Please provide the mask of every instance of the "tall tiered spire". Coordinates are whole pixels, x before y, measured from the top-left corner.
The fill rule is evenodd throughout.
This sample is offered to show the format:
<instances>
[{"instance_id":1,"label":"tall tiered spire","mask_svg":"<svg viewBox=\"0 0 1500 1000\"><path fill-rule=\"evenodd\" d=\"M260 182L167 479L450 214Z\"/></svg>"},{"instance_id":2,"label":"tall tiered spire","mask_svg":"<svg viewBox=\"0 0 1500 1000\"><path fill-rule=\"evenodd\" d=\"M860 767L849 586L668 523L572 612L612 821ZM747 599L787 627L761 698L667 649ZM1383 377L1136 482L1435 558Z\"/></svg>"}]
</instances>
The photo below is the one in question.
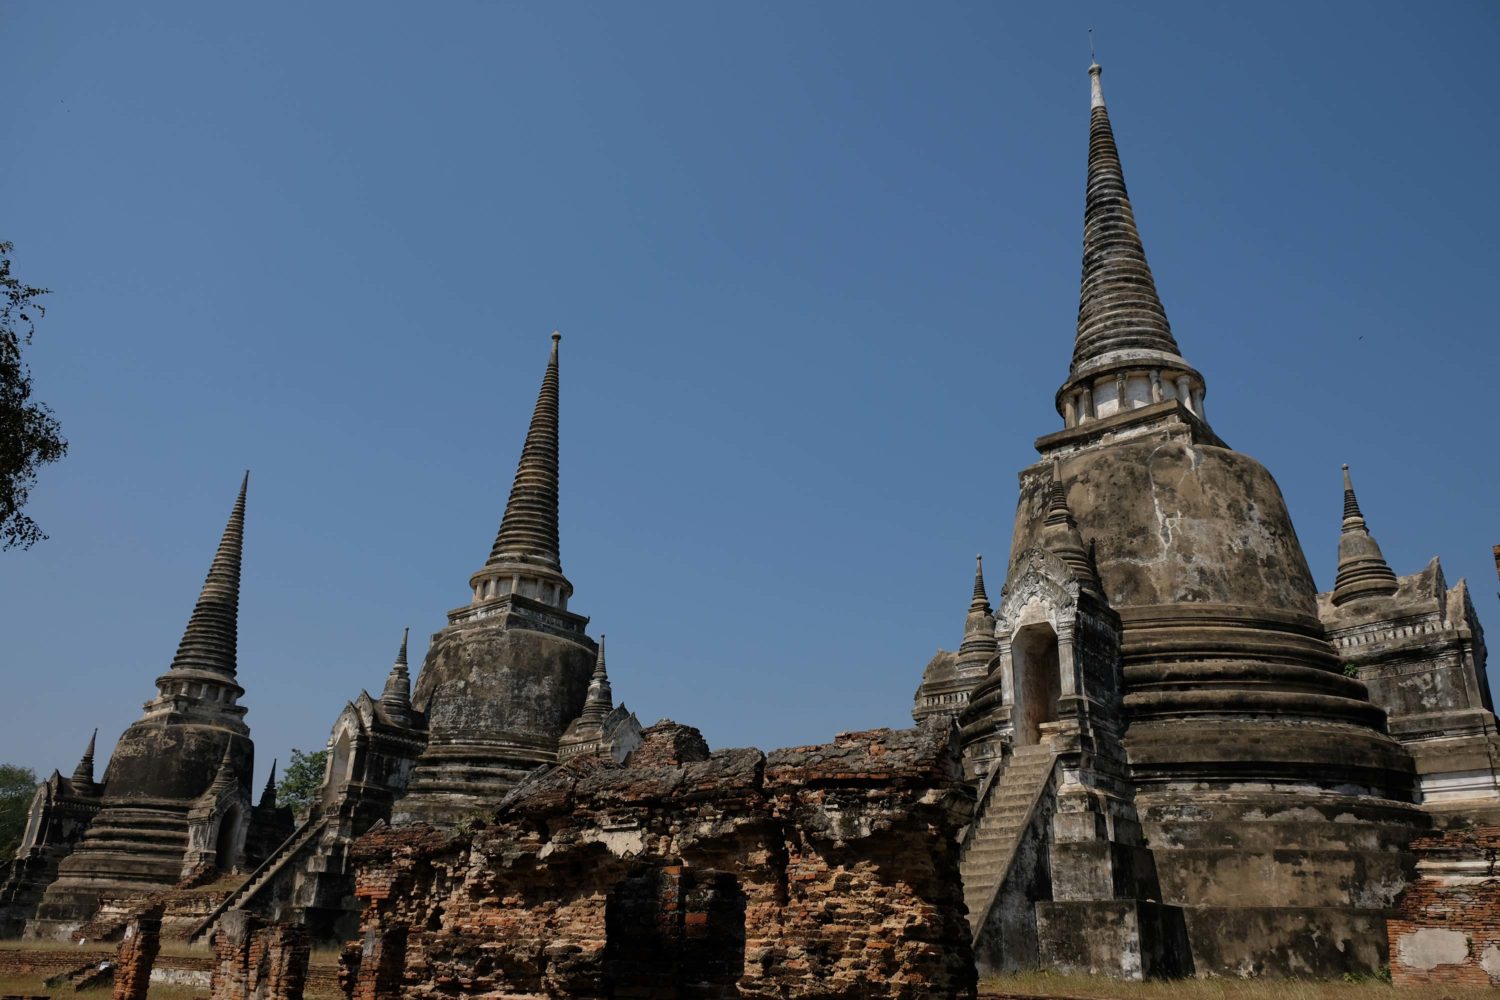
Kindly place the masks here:
<instances>
[{"instance_id":1,"label":"tall tiered spire","mask_svg":"<svg viewBox=\"0 0 1500 1000\"><path fill-rule=\"evenodd\" d=\"M1357 501L1347 463L1342 466L1344 486L1343 520L1339 546L1339 564L1332 599L1336 606L1359 598L1394 594L1398 588L1396 577L1386 562L1378 545L1370 533Z\"/></svg>"},{"instance_id":2,"label":"tall tiered spire","mask_svg":"<svg viewBox=\"0 0 1500 1000\"><path fill-rule=\"evenodd\" d=\"M237 616L248 474L247 470L198 599L171 665L171 671L212 671L233 678L236 672Z\"/></svg>"},{"instance_id":3,"label":"tall tiered spire","mask_svg":"<svg viewBox=\"0 0 1500 1000\"><path fill-rule=\"evenodd\" d=\"M573 588L561 572L558 520L559 490L559 374L558 351L561 334L553 332L550 355L499 531L485 565L470 579L475 605L511 594L519 594L565 610Z\"/></svg>"},{"instance_id":4,"label":"tall tiered spire","mask_svg":"<svg viewBox=\"0 0 1500 1000\"><path fill-rule=\"evenodd\" d=\"M535 406L507 506L487 565L512 561L535 562L560 571L560 553L558 523L559 483L559 377L558 348L561 335L554 331L550 357Z\"/></svg>"},{"instance_id":5,"label":"tall tiered spire","mask_svg":"<svg viewBox=\"0 0 1500 1000\"><path fill-rule=\"evenodd\" d=\"M410 696L410 684L407 657L409 628L403 630L403 638L394 664L387 678L380 703L392 720L401 724L409 724L412 720Z\"/></svg>"},{"instance_id":6,"label":"tall tiered spire","mask_svg":"<svg viewBox=\"0 0 1500 1000\"><path fill-rule=\"evenodd\" d=\"M1136 224L1100 82L1103 69L1096 63L1089 67L1092 93L1081 282L1075 341L1068 377L1059 389L1054 403L1068 428L1174 400L1203 422L1204 380L1182 357L1157 291ZM1156 409L1147 418L1167 415Z\"/></svg>"},{"instance_id":7,"label":"tall tiered spire","mask_svg":"<svg viewBox=\"0 0 1500 1000\"><path fill-rule=\"evenodd\" d=\"M1092 93L1081 292L1072 370L1119 350L1152 350L1175 356L1180 354L1157 291L1136 224L1102 90L1102 68L1096 63L1089 67Z\"/></svg>"},{"instance_id":8,"label":"tall tiered spire","mask_svg":"<svg viewBox=\"0 0 1500 1000\"><path fill-rule=\"evenodd\" d=\"M584 706L579 718L579 724L600 724L613 708L612 691L607 674L605 652L605 636L601 632L597 653L595 668L591 678Z\"/></svg>"},{"instance_id":9,"label":"tall tiered spire","mask_svg":"<svg viewBox=\"0 0 1500 1000\"><path fill-rule=\"evenodd\" d=\"M1044 545L1066 563L1083 589L1097 594L1102 592L1102 586L1096 572L1090 548L1086 546L1066 498L1066 490L1062 482L1059 464L1054 461L1048 495L1048 508L1042 522L1041 537Z\"/></svg>"},{"instance_id":10,"label":"tall tiered spire","mask_svg":"<svg viewBox=\"0 0 1500 1000\"><path fill-rule=\"evenodd\" d=\"M83 754L72 775L71 780L75 788L83 789L90 788L94 785L95 762L95 752L97 733L97 727L90 738Z\"/></svg>"}]
</instances>

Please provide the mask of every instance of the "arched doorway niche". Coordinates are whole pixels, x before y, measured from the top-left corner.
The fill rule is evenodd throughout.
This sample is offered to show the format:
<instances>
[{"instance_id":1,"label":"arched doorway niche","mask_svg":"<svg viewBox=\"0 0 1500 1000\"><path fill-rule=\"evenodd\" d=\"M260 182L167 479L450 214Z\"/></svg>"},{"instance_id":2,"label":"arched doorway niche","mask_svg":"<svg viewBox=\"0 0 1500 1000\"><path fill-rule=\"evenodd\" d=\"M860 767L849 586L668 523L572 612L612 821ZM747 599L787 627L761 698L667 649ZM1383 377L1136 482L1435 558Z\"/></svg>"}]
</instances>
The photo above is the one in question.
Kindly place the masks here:
<instances>
[{"instance_id":1,"label":"arched doorway niche","mask_svg":"<svg viewBox=\"0 0 1500 1000\"><path fill-rule=\"evenodd\" d=\"M1016 747L1040 743L1043 723L1056 723L1059 718L1058 704L1062 691L1061 663L1058 634L1049 621L1040 621L1022 627L1014 634L1011 644L1012 667L1016 690L1014 719Z\"/></svg>"},{"instance_id":2,"label":"arched doorway niche","mask_svg":"<svg viewBox=\"0 0 1500 1000\"><path fill-rule=\"evenodd\" d=\"M215 866L219 871L230 872L236 868L240 861L242 814L239 804L235 803L228 808L220 820L215 845Z\"/></svg>"}]
</instances>

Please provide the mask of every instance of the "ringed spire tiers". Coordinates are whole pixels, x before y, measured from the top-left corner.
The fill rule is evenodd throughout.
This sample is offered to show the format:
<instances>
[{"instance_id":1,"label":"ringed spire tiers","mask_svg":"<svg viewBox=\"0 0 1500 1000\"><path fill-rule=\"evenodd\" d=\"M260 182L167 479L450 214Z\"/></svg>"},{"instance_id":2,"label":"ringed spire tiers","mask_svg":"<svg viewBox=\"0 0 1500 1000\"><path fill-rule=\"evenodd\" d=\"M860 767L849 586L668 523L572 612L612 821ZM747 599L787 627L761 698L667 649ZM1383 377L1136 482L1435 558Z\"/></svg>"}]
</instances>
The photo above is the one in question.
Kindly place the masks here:
<instances>
[{"instance_id":1,"label":"ringed spire tiers","mask_svg":"<svg viewBox=\"0 0 1500 1000\"><path fill-rule=\"evenodd\" d=\"M1102 89L1102 66L1090 65L1091 104L1081 285L1074 350L1067 380L1057 393L1057 408L1068 427L1176 398L1201 419L1204 379L1182 357L1155 285L1135 219Z\"/></svg>"},{"instance_id":2,"label":"ringed spire tiers","mask_svg":"<svg viewBox=\"0 0 1500 1000\"><path fill-rule=\"evenodd\" d=\"M955 662L955 670L962 676L983 676L997 648L995 633L995 621L986 591L983 574L982 555L976 555L976 566L971 602L966 616L963 636Z\"/></svg>"},{"instance_id":3,"label":"ringed spire tiers","mask_svg":"<svg viewBox=\"0 0 1500 1000\"><path fill-rule=\"evenodd\" d=\"M247 470L202 589L171 666L172 670L212 670L234 677L236 671L237 615L248 477Z\"/></svg>"},{"instance_id":4,"label":"ringed spire tiers","mask_svg":"<svg viewBox=\"0 0 1500 1000\"><path fill-rule=\"evenodd\" d=\"M499 531L485 565L470 578L474 604L516 593L565 610L574 588L561 571L558 519L559 487L559 406L560 388L558 355L561 333L553 332L551 351Z\"/></svg>"},{"instance_id":5,"label":"ringed spire tiers","mask_svg":"<svg viewBox=\"0 0 1500 1000\"><path fill-rule=\"evenodd\" d=\"M1371 536L1357 501L1348 467L1346 463L1342 468L1344 487L1343 515L1337 575L1332 597L1333 604L1337 606L1359 598L1395 594L1399 585L1375 539Z\"/></svg>"},{"instance_id":6,"label":"ringed spire tiers","mask_svg":"<svg viewBox=\"0 0 1500 1000\"><path fill-rule=\"evenodd\" d=\"M579 719L580 724L601 725L613 707L612 691L607 673L605 651L605 636L601 633L598 645L595 669L591 677L585 704Z\"/></svg>"},{"instance_id":7,"label":"ringed spire tiers","mask_svg":"<svg viewBox=\"0 0 1500 1000\"><path fill-rule=\"evenodd\" d=\"M393 720L408 726L412 720L407 650L408 646L409 628L406 628L393 666L389 673L379 702Z\"/></svg>"},{"instance_id":8,"label":"ringed spire tiers","mask_svg":"<svg viewBox=\"0 0 1500 1000\"><path fill-rule=\"evenodd\" d=\"M237 663L237 619L249 471L246 471L201 591L168 671L156 680L160 695L146 707L149 715L159 711L179 711L192 704L214 712L242 716L246 710L234 704L245 690L236 683Z\"/></svg>"},{"instance_id":9,"label":"ringed spire tiers","mask_svg":"<svg viewBox=\"0 0 1500 1000\"><path fill-rule=\"evenodd\" d=\"M72 775L71 779L75 786L82 788L91 788L94 784L96 741L98 731L95 727L84 752Z\"/></svg>"}]
</instances>

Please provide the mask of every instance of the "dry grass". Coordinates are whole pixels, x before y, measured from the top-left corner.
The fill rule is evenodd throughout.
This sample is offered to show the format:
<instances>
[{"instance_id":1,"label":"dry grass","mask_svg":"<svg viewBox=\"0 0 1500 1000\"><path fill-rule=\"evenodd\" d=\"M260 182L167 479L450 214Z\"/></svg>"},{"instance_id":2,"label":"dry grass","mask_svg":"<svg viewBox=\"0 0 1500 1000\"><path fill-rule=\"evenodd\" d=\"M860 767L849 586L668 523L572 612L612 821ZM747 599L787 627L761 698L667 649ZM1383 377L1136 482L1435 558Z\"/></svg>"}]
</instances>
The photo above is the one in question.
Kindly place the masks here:
<instances>
[{"instance_id":1,"label":"dry grass","mask_svg":"<svg viewBox=\"0 0 1500 1000\"><path fill-rule=\"evenodd\" d=\"M1478 1000L1482 997L1494 1000L1497 994L1494 990L1432 987L1405 990L1374 978L1353 982L1337 981L1201 979L1136 983L1086 976L1064 976L1038 972L986 978L981 981L981 995L1012 995L1080 1000Z\"/></svg>"},{"instance_id":2,"label":"dry grass","mask_svg":"<svg viewBox=\"0 0 1500 1000\"><path fill-rule=\"evenodd\" d=\"M0 994L17 994L31 996L50 996L55 998L77 997L81 1000L108 1000L112 993L108 986L75 993L65 988L49 988L44 985L42 976L34 977L0 977ZM203 995L208 991L204 988L163 984L152 984L149 993L149 1000L192 1000Z\"/></svg>"},{"instance_id":3,"label":"dry grass","mask_svg":"<svg viewBox=\"0 0 1500 1000\"><path fill-rule=\"evenodd\" d=\"M59 952L66 951L79 953L81 962L96 954L113 954L117 948L117 943L95 943L82 946L66 941L43 940L5 939L0 941L0 950L7 950L29 952Z\"/></svg>"}]
</instances>

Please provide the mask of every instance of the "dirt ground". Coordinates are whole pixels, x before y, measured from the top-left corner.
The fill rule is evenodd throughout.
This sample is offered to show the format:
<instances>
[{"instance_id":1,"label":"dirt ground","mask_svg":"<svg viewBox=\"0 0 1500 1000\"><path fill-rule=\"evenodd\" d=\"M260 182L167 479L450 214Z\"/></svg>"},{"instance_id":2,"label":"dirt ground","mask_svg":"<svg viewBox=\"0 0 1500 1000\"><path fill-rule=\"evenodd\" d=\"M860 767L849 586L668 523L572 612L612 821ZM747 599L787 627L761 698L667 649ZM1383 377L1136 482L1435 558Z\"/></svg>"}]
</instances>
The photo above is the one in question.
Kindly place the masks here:
<instances>
[{"instance_id":1,"label":"dirt ground","mask_svg":"<svg viewBox=\"0 0 1500 1000\"><path fill-rule=\"evenodd\" d=\"M1430 987L1411 989L1398 988L1377 978L1350 981L1253 980L1201 979L1165 982L1131 983L1090 976L1061 976L1041 972L1002 977L989 977L981 981L981 998L1069 998L1073 1000L1478 1000L1482 997L1495 1000L1500 990Z\"/></svg>"}]
</instances>

